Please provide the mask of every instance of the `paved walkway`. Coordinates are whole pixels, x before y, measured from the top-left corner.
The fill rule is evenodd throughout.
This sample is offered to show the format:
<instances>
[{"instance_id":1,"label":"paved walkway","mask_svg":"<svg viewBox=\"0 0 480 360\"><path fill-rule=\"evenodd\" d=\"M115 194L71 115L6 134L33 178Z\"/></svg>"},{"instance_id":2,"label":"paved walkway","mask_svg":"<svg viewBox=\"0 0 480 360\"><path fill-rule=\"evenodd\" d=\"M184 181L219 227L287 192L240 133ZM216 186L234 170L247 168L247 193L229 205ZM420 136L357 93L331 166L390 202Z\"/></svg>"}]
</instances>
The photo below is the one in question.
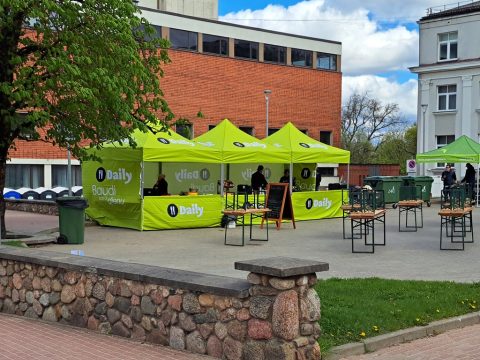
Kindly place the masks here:
<instances>
[{"instance_id":1,"label":"paved walkway","mask_svg":"<svg viewBox=\"0 0 480 360\"><path fill-rule=\"evenodd\" d=\"M480 325L473 325L461 329L451 330L445 333L432 337L425 338L379 350L375 352L363 355L346 357L341 360L374 360L378 359L385 360L478 360L480 357Z\"/></svg>"},{"instance_id":2,"label":"paved walkway","mask_svg":"<svg viewBox=\"0 0 480 360\"><path fill-rule=\"evenodd\" d=\"M166 347L143 344L122 338L104 335L82 329L9 315L0 314L0 359L17 360L31 359L42 360L144 360L152 359L171 360L208 360L213 358L206 356L198 355L177 351Z\"/></svg>"}]
</instances>

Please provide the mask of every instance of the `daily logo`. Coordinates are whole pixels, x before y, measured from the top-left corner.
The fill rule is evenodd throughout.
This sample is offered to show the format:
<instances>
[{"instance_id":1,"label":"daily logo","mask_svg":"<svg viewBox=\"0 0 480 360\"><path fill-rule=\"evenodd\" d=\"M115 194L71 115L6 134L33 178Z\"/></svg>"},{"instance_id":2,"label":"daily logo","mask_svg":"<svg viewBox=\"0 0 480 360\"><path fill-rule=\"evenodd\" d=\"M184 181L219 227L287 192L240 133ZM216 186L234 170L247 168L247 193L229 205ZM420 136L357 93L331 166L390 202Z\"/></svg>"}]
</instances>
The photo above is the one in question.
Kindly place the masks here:
<instances>
[{"instance_id":1,"label":"daily logo","mask_svg":"<svg viewBox=\"0 0 480 360\"><path fill-rule=\"evenodd\" d=\"M202 217L204 210L204 208L195 203L188 206L178 206L174 204L170 204L167 208L167 212L170 217L175 217L178 215L192 216L191 215L198 217Z\"/></svg>"},{"instance_id":2,"label":"daily logo","mask_svg":"<svg viewBox=\"0 0 480 360\"><path fill-rule=\"evenodd\" d=\"M168 139L162 138L157 138L157 140L161 143L166 144L170 144L170 141Z\"/></svg>"},{"instance_id":3,"label":"daily logo","mask_svg":"<svg viewBox=\"0 0 480 360\"><path fill-rule=\"evenodd\" d=\"M128 184L131 182L132 178L132 172L128 172L125 168L120 168L117 170L106 169L102 167L99 167L96 172L96 178L98 182L103 182L104 180L119 181L126 183L124 184Z\"/></svg>"},{"instance_id":4,"label":"daily logo","mask_svg":"<svg viewBox=\"0 0 480 360\"><path fill-rule=\"evenodd\" d=\"M313 208L323 208L326 210L330 209L330 208L332 205L332 200L329 199L325 197L324 199L320 200L315 199L315 200L310 198L306 200L306 201L305 205L307 210L309 210Z\"/></svg>"},{"instance_id":5,"label":"daily logo","mask_svg":"<svg viewBox=\"0 0 480 360\"><path fill-rule=\"evenodd\" d=\"M242 143L238 142L233 142L233 146L234 145L238 147L242 147L242 148L246 146Z\"/></svg>"},{"instance_id":6,"label":"daily logo","mask_svg":"<svg viewBox=\"0 0 480 360\"><path fill-rule=\"evenodd\" d=\"M301 176L303 179L307 179L311 176L311 172L310 169L307 168L303 168L301 172Z\"/></svg>"},{"instance_id":7,"label":"daily logo","mask_svg":"<svg viewBox=\"0 0 480 360\"><path fill-rule=\"evenodd\" d=\"M192 146L192 148L196 144L192 142L187 140L179 140L171 139L169 140L165 138L164 138L161 137L156 139L161 143L166 145L171 144L178 144Z\"/></svg>"},{"instance_id":8,"label":"daily logo","mask_svg":"<svg viewBox=\"0 0 480 360\"><path fill-rule=\"evenodd\" d=\"M241 143L243 142L233 142L233 145L243 148L244 147L255 147L266 148L266 145L262 143L258 142L250 142L252 143L247 142Z\"/></svg>"},{"instance_id":9,"label":"daily logo","mask_svg":"<svg viewBox=\"0 0 480 360\"><path fill-rule=\"evenodd\" d=\"M179 211L178 207L174 204L169 204L167 208L167 212L170 217L176 217L178 215Z\"/></svg>"},{"instance_id":10,"label":"daily logo","mask_svg":"<svg viewBox=\"0 0 480 360\"><path fill-rule=\"evenodd\" d=\"M305 148L310 148L310 145L309 145L305 143L299 143L299 145Z\"/></svg>"},{"instance_id":11,"label":"daily logo","mask_svg":"<svg viewBox=\"0 0 480 360\"><path fill-rule=\"evenodd\" d=\"M180 169L179 171L175 172L175 178L178 182L182 182L185 180L200 180L200 179L205 181L209 179L210 177L210 171L206 168L199 170L194 170L192 171L188 169Z\"/></svg>"},{"instance_id":12,"label":"daily logo","mask_svg":"<svg viewBox=\"0 0 480 360\"><path fill-rule=\"evenodd\" d=\"M99 182L103 182L105 180L106 176L106 170L102 167L101 167L97 169L96 174L96 180Z\"/></svg>"},{"instance_id":13,"label":"daily logo","mask_svg":"<svg viewBox=\"0 0 480 360\"><path fill-rule=\"evenodd\" d=\"M305 143L301 142L303 143L299 143L299 145L305 148L316 148L327 149L327 146L323 144L317 143L311 143L309 144Z\"/></svg>"}]
</instances>

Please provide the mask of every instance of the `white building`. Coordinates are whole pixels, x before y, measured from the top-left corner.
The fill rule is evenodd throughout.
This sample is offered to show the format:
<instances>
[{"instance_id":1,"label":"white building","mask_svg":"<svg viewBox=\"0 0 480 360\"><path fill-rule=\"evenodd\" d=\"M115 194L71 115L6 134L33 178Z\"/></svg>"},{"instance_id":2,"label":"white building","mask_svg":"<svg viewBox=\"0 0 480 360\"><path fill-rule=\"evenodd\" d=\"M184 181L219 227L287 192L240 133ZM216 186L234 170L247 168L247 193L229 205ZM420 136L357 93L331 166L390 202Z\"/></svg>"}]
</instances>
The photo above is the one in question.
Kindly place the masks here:
<instances>
[{"instance_id":1,"label":"white building","mask_svg":"<svg viewBox=\"0 0 480 360\"><path fill-rule=\"evenodd\" d=\"M427 9L427 15L419 20L419 65L410 69L413 73L418 74L418 128L417 151L421 153L435 149L445 145L465 134L478 142L480 133L480 11L480 1L464 1L457 4ZM423 164L419 169L421 175L435 175L442 171L444 164ZM458 178L464 174L464 164L456 164Z\"/></svg>"}]
</instances>

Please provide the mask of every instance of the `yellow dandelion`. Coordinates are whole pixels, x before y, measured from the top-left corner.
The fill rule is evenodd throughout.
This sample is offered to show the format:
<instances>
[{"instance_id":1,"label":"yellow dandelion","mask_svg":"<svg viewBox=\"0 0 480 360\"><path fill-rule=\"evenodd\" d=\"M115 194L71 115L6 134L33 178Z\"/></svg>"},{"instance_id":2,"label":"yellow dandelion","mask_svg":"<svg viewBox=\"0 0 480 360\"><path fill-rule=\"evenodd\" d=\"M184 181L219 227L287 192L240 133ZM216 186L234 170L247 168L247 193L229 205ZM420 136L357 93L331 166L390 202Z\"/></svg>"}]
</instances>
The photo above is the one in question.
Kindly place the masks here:
<instances>
[{"instance_id":1,"label":"yellow dandelion","mask_svg":"<svg viewBox=\"0 0 480 360\"><path fill-rule=\"evenodd\" d=\"M378 332L379 330L378 326L374 325L373 327L373 331Z\"/></svg>"},{"instance_id":2,"label":"yellow dandelion","mask_svg":"<svg viewBox=\"0 0 480 360\"><path fill-rule=\"evenodd\" d=\"M461 301L461 304L465 304L465 302L463 301Z\"/></svg>"},{"instance_id":3,"label":"yellow dandelion","mask_svg":"<svg viewBox=\"0 0 480 360\"><path fill-rule=\"evenodd\" d=\"M415 318L416 322L420 322L420 318L416 318L416 320Z\"/></svg>"},{"instance_id":4,"label":"yellow dandelion","mask_svg":"<svg viewBox=\"0 0 480 360\"><path fill-rule=\"evenodd\" d=\"M437 311L435 312L440 313L440 310L438 309L435 310Z\"/></svg>"},{"instance_id":5,"label":"yellow dandelion","mask_svg":"<svg viewBox=\"0 0 480 360\"><path fill-rule=\"evenodd\" d=\"M361 337L365 337L366 335L366 334L363 330L360 334Z\"/></svg>"}]
</instances>

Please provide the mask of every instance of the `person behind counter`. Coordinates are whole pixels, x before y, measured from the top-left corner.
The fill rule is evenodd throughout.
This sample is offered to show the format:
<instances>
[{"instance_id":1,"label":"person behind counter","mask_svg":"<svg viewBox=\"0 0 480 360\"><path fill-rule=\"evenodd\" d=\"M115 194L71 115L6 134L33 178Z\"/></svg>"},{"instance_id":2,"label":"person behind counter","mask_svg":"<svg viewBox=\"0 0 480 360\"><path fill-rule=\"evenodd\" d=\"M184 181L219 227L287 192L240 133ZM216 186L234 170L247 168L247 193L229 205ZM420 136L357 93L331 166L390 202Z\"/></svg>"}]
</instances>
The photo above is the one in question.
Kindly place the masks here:
<instances>
[{"instance_id":1,"label":"person behind counter","mask_svg":"<svg viewBox=\"0 0 480 360\"><path fill-rule=\"evenodd\" d=\"M169 195L168 192L168 184L166 180L165 181L165 176L164 174L160 174L157 181L153 187L153 195L158 196Z\"/></svg>"},{"instance_id":2,"label":"person behind counter","mask_svg":"<svg viewBox=\"0 0 480 360\"><path fill-rule=\"evenodd\" d=\"M289 183L290 179L290 174L288 169L285 169L284 171L284 175L281 177L279 182L282 183ZM296 186L296 180L294 176L292 179L292 186Z\"/></svg>"},{"instance_id":3,"label":"person behind counter","mask_svg":"<svg viewBox=\"0 0 480 360\"><path fill-rule=\"evenodd\" d=\"M263 171L264 167L261 165L259 165L256 172L253 173L251 177L251 186L253 191L257 191L257 192L261 189L265 189L267 184L267 182L265 176L263 175Z\"/></svg>"}]
</instances>

